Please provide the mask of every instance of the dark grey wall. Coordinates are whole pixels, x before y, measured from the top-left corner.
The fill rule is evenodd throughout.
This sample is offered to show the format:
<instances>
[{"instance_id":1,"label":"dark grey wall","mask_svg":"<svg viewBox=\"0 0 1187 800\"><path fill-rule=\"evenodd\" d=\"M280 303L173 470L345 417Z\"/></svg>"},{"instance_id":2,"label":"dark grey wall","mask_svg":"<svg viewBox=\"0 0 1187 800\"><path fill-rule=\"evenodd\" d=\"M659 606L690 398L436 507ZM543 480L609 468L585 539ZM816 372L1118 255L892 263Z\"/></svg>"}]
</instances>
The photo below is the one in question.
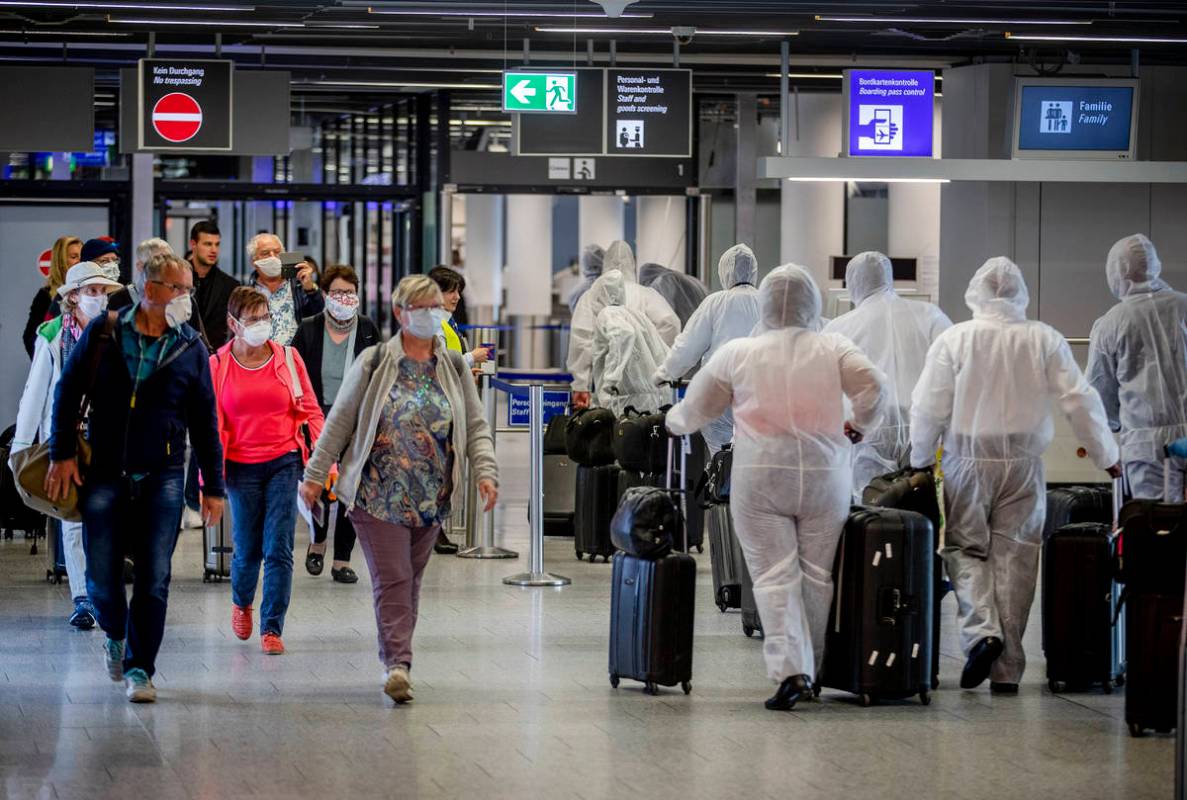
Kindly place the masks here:
<instances>
[{"instance_id":1,"label":"dark grey wall","mask_svg":"<svg viewBox=\"0 0 1187 800\"><path fill-rule=\"evenodd\" d=\"M90 68L62 67L7 67L0 67L0 106L4 111L4 124L0 126L0 152L92 152L94 143L94 70Z\"/></svg>"}]
</instances>

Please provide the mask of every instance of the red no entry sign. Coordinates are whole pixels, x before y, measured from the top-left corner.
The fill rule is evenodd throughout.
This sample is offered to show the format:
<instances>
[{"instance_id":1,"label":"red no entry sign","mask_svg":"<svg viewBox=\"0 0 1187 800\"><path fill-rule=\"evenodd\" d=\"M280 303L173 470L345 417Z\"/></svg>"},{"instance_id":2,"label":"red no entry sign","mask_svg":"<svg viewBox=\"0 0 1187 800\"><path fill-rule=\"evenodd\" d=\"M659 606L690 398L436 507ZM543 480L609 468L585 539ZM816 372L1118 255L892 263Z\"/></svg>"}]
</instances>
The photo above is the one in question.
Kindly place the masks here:
<instances>
[{"instance_id":1,"label":"red no entry sign","mask_svg":"<svg viewBox=\"0 0 1187 800\"><path fill-rule=\"evenodd\" d=\"M43 276L48 276L52 265L52 250L46 249L48 250L43 251L38 258L37 265L39 270Z\"/></svg>"},{"instance_id":2,"label":"red no entry sign","mask_svg":"<svg viewBox=\"0 0 1187 800\"><path fill-rule=\"evenodd\" d=\"M186 93L174 92L161 97L153 107L151 118L153 127L158 134L167 141L175 143L185 142L193 138L202 127L203 115L201 107L195 99Z\"/></svg>"}]
</instances>

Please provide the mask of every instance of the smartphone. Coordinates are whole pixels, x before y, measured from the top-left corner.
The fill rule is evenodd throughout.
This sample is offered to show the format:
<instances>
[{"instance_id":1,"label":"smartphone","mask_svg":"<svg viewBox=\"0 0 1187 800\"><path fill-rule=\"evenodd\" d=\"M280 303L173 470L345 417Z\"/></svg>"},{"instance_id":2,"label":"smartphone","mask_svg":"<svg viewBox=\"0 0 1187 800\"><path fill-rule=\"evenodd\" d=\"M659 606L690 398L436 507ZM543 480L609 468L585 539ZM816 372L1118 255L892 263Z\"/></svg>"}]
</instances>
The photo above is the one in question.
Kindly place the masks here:
<instances>
[{"instance_id":1,"label":"smartphone","mask_svg":"<svg viewBox=\"0 0 1187 800\"><path fill-rule=\"evenodd\" d=\"M281 277L286 280L295 279L297 276L297 265L305 260L304 254L299 252L282 252L279 257L282 264Z\"/></svg>"}]
</instances>

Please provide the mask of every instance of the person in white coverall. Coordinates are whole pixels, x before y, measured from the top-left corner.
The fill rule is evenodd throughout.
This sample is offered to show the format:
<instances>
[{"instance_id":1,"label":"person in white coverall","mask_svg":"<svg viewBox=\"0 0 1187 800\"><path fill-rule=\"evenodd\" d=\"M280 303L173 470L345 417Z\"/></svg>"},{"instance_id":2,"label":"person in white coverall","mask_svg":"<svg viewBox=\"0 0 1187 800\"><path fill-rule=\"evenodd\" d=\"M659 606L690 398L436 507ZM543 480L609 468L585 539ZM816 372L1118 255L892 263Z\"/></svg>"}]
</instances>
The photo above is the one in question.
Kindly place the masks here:
<instances>
[{"instance_id":1,"label":"person in white coverall","mask_svg":"<svg viewBox=\"0 0 1187 800\"><path fill-rule=\"evenodd\" d=\"M1112 429L1120 432L1122 462L1134 498L1161 499L1164 492L1163 447L1187 435L1187 296L1172 289L1160 278L1161 264L1153 244L1145 235L1128 236L1114 244L1107 257L1106 272L1109 288L1120 301L1092 326L1087 373L1088 379L1101 396ZM1174 457L1169 484L1171 501L1180 501L1184 493L1183 471L1187 466L1187 460Z\"/></svg>"},{"instance_id":2,"label":"person in white coverall","mask_svg":"<svg viewBox=\"0 0 1187 800\"><path fill-rule=\"evenodd\" d=\"M787 710L809 692L822 664L826 630L833 591L832 572L836 548L849 511L851 487L850 441L877 424L883 401L884 375L859 349L843 336L813 332L822 305L819 291L805 268L790 264L776 268L762 282L759 292L762 320L767 332L756 338L738 338L722 346L692 380L685 398L667 414L667 429L679 436L702 429L732 406L736 425L730 511L753 583L754 596L765 634L763 649L769 677L781 684L765 705L772 710ZM845 421L845 397L852 403L853 419Z\"/></svg>"},{"instance_id":3,"label":"person in white coverall","mask_svg":"<svg viewBox=\"0 0 1187 800\"><path fill-rule=\"evenodd\" d=\"M749 336L760 318L757 260L749 247L738 243L725 252L719 260L718 269L723 289L710 295L696 310L676 340L667 358L654 376L656 385L678 380L699 364L706 363L726 342ZM727 409L723 415L705 426L701 432L711 453L715 453L733 440L733 412Z\"/></svg>"},{"instance_id":4,"label":"person in white coverall","mask_svg":"<svg viewBox=\"0 0 1187 800\"><path fill-rule=\"evenodd\" d=\"M605 278L603 274L578 302L572 316L567 367L572 376L572 402L575 408L589 407L594 336L597 316L605 304L606 293L592 291ZM655 325L664 344L671 346L681 329L679 319L663 297L653 290L638 284L635 260L629 244L615 240L605 252L604 272L619 270L625 280L625 307L641 313Z\"/></svg>"},{"instance_id":5,"label":"person in white coverall","mask_svg":"<svg viewBox=\"0 0 1187 800\"><path fill-rule=\"evenodd\" d=\"M910 441L909 414L912 392L923 368L928 349L938 336L952 325L950 319L934 304L904 299L895 294L891 261L885 254L870 251L858 254L847 264L845 281L855 308L825 325L825 332L842 334L855 343L887 376L887 404L882 422L875 431L867 431L864 439L854 450L854 494L859 496L872 479L907 466Z\"/></svg>"},{"instance_id":6,"label":"person in white coverall","mask_svg":"<svg viewBox=\"0 0 1187 800\"><path fill-rule=\"evenodd\" d=\"M596 319L592 372L597 406L610 409L619 417L628 406L640 412L654 412L669 402L669 394L656 386L650 379L669 351L648 317L625 306L626 282L621 272L612 269L591 289L591 293L602 293L596 300L602 307Z\"/></svg>"},{"instance_id":7,"label":"person in white coverall","mask_svg":"<svg viewBox=\"0 0 1187 800\"><path fill-rule=\"evenodd\" d=\"M565 299L570 309L570 313L574 312L580 299L588 290L602 273L605 252L601 246L594 244L585 246L580 257L581 280L570 292Z\"/></svg>"},{"instance_id":8,"label":"person in white coverall","mask_svg":"<svg viewBox=\"0 0 1187 800\"><path fill-rule=\"evenodd\" d=\"M911 466L930 467L942 439L947 538L941 551L957 599L961 646L967 659L960 681L961 688L974 688L988 678L995 693L1014 694L1025 667L1023 637L1035 590L1045 512L1046 488L1042 456L1053 437L1052 403L1059 407L1096 466L1119 475L1117 446L1109 430L1101 401L1080 370L1064 337L1049 325L1026 319L1028 292L1019 268L1007 258L991 258L973 275L964 298L974 317L947 330L933 343L911 399Z\"/></svg>"}]
</instances>

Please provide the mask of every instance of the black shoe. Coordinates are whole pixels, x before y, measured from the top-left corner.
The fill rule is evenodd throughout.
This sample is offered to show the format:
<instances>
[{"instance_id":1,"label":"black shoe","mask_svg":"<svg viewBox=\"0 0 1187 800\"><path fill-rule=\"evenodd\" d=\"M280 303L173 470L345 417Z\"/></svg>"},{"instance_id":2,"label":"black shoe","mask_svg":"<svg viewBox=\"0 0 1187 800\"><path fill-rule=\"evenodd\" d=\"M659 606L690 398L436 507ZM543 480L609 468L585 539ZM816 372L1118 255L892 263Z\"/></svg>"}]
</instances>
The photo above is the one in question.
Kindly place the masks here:
<instances>
[{"instance_id":1,"label":"black shoe","mask_svg":"<svg viewBox=\"0 0 1187 800\"><path fill-rule=\"evenodd\" d=\"M352 584L357 583L359 579L357 574L350 566L339 568L331 567L331 575L334 582L346 584Z\"/></svg>"},{"instance_id":2,"label":"black shoe","mask_svg":"<svg viewBox=\"0 0 1187 800\"><path fill-rule=\"evenodd\" d=\"M811 683L806 675L796 675L784 679L775 694L765 702L765 706L768 710L783 711L788 711L793 709L797 701L806 696L810 695L812 691Z\"/></svg>"},{"instance_id":3,"label":"black shoe","mask_svg":"<svg viewBox=\"0 0 1187 800\"><path fill-rule=\"evenodd\" d=\"M134 563L132 559L128 557L124 557L123 574L123 580L126 585L132 585L134 582Z\"/></svg>"},{"instance_id":4,"label":"black shoe","mask_svg":"<svg viewBox=\"0 0 1187 800\"><path fill-rule=\"evenodd\" d=\"M434 552L443 555L456 554L459 550L458 545L450 541L443 531L439 531L436 543L434 546Z\"/></svg>"},{"instance_id":5,"label":"black shoe","mask_svg":"<svg viewBox=\"0 0 1187 800\"><path fill-rule=\"evenodd\" d=\"M990 636L978 641L971 650L961 675L960 685L961 689L971 689L977 687L988 678L992 665L1002 654L1004 647L1002 640L996 637Z\"/></svg>"},{"instance_id":6,"label":"black shoe","mask_svg":"<svg viewBox=\"0 0 1187 800\"><path fill-rule=\"evenodd\" d=\"M307 549L305 563L305 567L308 573L313 576L318 576L323 573L324 563L324 554L313 553L312 551Z\"/></svg>"},{"instance_id":7,"label":"black shoe","mask_svg":"<svg viewBox=\"0 0 1187 800\"><path fill-rule=\"evenodd\" d=\"M995 694L1010 695L1014 695L1018 694L1019 687L1017 683L991 682L990 687L991 693Z\"/></svg>"}]
</instances>

